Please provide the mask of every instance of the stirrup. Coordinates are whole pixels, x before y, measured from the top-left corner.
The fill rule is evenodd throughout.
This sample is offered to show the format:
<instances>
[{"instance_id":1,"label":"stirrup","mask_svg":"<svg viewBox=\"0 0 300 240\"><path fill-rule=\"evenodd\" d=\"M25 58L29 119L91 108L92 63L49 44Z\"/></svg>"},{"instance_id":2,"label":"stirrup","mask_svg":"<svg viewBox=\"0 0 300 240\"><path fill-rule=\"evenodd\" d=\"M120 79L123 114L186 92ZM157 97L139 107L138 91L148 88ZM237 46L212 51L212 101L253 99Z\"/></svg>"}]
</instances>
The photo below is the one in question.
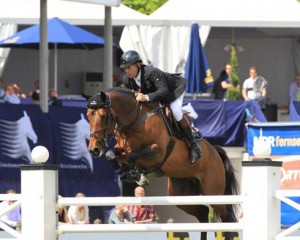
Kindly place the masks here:
<instances>
[{"instance_id":1,"label":"stirrup","mask_svg":"<svg viewBox=\"0 0 300 240\"><path fill-rule=\"evenodd\" d=\"M140 186L149 185L149 180L145 174L141 174L140 177L139 181L136 181L136 183Z\"/></svg>"}]
</instances>

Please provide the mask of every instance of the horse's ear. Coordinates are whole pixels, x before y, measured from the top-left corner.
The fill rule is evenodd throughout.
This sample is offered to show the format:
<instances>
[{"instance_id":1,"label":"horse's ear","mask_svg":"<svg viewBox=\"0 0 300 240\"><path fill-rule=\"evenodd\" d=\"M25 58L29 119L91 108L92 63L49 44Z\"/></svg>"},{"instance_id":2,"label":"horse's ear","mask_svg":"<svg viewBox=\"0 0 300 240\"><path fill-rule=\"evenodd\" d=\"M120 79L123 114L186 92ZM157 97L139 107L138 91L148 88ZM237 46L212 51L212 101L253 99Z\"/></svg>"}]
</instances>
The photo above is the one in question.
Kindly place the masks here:
<instances>
[{"instance_id":1,"label":"horse's ear","mask_svg":"<svg viewBox=\"0 0 300 240\"><path fill-rule=\"evenodd\" d=\"M92 96L84 94L85 93L81 93L81 96L87 100L92 97Z\"/></svg>"},{"instance_id":2,"label":"horse's ear","mask_svg":"<svg viewBox=\"0 0 300 240\"><path fill-rule=\"evenodd\" d=\"M101 99L103 103L107 102L109 99L107 95L106 96L105 92L101 91L100 94Z\"/></svg>"}]
</instances>

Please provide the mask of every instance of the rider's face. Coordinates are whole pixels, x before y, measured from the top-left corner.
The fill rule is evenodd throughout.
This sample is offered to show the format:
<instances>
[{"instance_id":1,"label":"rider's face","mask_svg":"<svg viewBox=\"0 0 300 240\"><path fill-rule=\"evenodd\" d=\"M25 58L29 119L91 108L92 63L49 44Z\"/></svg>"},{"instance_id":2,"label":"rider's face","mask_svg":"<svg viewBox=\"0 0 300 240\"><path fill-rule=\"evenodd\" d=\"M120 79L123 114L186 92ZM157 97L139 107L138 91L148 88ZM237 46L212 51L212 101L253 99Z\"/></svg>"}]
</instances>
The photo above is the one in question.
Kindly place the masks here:
<instances>
[{"instance_id":1,"label":"rider's face","mask_svg":"<svg viewBox=\"0 0 300 240\"><path fill-rule=\"evenodd\" d=\"M138 64L133 64L131 65L126 66L125 65L124 70L126 74L129 78L134 78L138 75L139 69L137 65Z\"/></svg>"}]
</instances>

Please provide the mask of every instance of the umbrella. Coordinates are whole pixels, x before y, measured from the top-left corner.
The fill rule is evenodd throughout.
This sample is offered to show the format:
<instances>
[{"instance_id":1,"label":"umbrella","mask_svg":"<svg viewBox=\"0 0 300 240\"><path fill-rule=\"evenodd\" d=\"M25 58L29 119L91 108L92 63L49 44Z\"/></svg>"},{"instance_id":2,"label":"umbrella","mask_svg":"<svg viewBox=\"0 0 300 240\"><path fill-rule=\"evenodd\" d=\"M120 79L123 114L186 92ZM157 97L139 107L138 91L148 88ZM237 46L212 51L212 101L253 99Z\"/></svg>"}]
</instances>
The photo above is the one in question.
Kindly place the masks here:
<instances>
[{"instance_id":1,"label":"umbrella","mask_svg":"<svg viewBox=\"0 0 300 240\"><path fill-rule=\"evenodd\" d=\"M199 32L199 24L193 24L191 28L191 32L189 50L188 56L185 68L185 75L188 81L186 92L191 94L204 93L209 87L213 86L213 80L204 49L201 43Z\"/></svg>"},{"instance_id":2,"label":"umbrella","mask_svg":"<svg viewBox=\"0 0 300 240\"><path fill-rule=\"evenodd\" d=\"M79 49L87 49L89 50L105 46L104 45L104 39L83 29L76 26L70 24L57 18L53 18L48 21L48 37L49 49L54 49L54 88L57 89L57 49L64 49L68 48ZM0 47L19 48L24 48L39 49L40 39L40 28L39 24L37 24L21 31L1 41L0 42Z\"/></svg>"}]
</instances>

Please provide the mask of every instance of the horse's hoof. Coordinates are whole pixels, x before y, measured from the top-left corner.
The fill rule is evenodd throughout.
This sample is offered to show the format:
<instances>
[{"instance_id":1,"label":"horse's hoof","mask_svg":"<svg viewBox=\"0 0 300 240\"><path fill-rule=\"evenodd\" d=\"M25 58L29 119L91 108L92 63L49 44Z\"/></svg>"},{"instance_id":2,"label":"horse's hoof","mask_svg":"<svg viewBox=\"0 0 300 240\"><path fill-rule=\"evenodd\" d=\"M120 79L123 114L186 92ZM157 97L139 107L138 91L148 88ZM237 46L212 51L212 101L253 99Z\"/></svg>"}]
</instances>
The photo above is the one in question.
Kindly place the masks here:
<instances>
[{"instance_id":1,"label":"horse's hoof","mask_svg":"<svg viewBox=\"0 0 300 240\"><path fill-rule=\"evenodd\" d=\"M149 179L145 176L147 175L141 174L140 180L135 182L140 186L142 186L149 185Z\"/></svg>"}]
</instances>

